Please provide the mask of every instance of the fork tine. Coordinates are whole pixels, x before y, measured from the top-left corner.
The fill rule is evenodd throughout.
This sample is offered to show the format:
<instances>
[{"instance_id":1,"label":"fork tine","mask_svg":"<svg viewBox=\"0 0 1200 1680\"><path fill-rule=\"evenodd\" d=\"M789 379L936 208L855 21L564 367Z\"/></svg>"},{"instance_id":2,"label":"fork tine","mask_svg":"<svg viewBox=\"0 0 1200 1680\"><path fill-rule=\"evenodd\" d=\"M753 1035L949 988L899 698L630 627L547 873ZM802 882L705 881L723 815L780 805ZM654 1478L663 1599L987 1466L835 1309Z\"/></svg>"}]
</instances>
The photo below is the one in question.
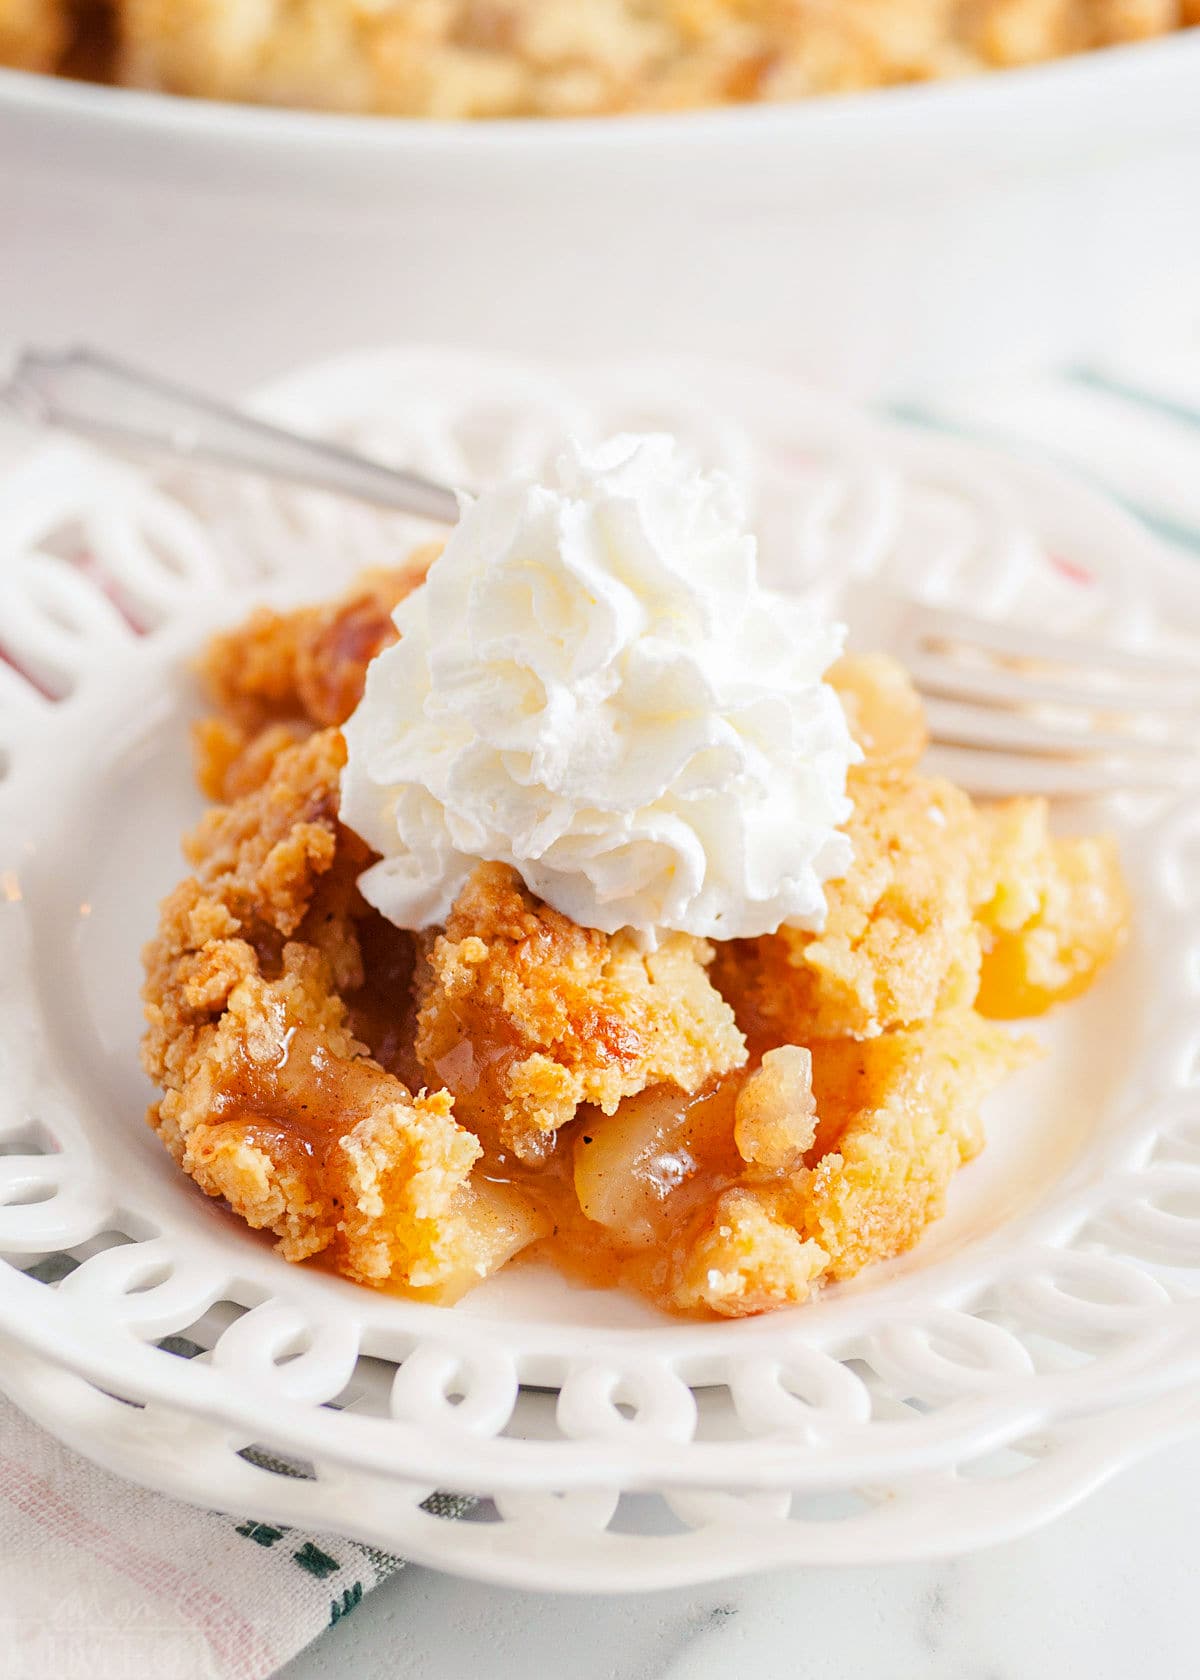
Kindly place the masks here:
<instances>
[{"instance_id":1,"label":"fork tine","mask_svg":"<svg viewBox=\"0 0 1200 1680\"><path fill-rule=\"evenodd\" d=\"M1005 798L1040 795L1049 798L1085 798L1130 791L1168 791L1179 787L1178 771L1164 764L1158 771L1148 766L1107 766L1102 760L1085 763L936 744L926 754L925 766L930 774L947 777L973 796L983 798Z\"/></svg>"},{"instance_id":2,"label":"fork tine","mask_svg":"<svg viewBox=\"0 0 1200 1680\"><path fill-rule=\"evenodd\" d=\"M918 646L931 641L953 641L1013 658L1027 658L1060 665L1078 666L1090 673L1109 672L1150 679L1184 682L1200 692L1200 652L1146 653L1114 646L1110 643L1026 629L1019 625L921 604L910 616L906 627Z\"/></svg>"},{"instance_id":3,"label":"fork tine","mask_svg":"<svg viewBox=\"0 0 1200 1680\"><path fill-rule=\"evenodd\" d=\"M1200 691L1191 693L1139 683L1112 684L1097 688L1077 681L1058 680L988 665L973 665L927 652L902 650L900 655L918 689L952 699L977 701L1013 707L1046 704L1095 711L1146 713L1155 711L1195 717Z\"/></svg>"},{"instance_id":4,"label":"fork tine","mask_svg":"<svg viewBox=\"0 0 1200 1680\"><path fill-rule=\"evenodd\" d=\"M1176 731L1169 735L1145 736L1093 729L1084 722L1072 727L1059 727L1028 714L938 698L925 699L926 719L932 739L945 743L1042 755L1055 754L1084 758L1105 757L1146 762L1167 758L1193 777L1200 775L1200 745L1194 735Z\"/></svg>"}]
</instances>

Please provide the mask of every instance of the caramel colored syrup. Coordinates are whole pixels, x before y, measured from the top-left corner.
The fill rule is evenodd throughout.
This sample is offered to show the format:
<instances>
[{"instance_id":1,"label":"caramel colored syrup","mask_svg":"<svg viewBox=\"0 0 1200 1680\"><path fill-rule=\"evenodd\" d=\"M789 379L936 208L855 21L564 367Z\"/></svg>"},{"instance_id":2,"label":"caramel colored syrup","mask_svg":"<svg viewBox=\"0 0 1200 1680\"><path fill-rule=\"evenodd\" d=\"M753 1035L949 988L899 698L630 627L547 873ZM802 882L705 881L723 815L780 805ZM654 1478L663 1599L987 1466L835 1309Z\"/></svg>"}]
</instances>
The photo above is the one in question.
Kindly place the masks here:
<instances>
[{"instance_id":1,"label":"caramel colored syrup","mask_svg":"<svg viewBox=\"0 0 1200 1680\"><path fill-rule=\"evenodd\" d=\"M398 639L388 605L378 596L369 594L349 600L330 620L315 645L309 651L303 670L303 693L308 711L324 724L343 724L362 698L368 664L378 653Z\"/></svg>"},{"instance_id":2,"label":"caramel colored syrup","mask_svg":"<svg viewBox=\"0 0 1200 1680\"><path fill-rule=\"evenodd\" d=\"M614 1288L621 1282L627 1253L602 1227L587 1219L580 1208L574 1185L571 1134L579 1135L579 1121L553 1137L543 1166L530 1166L506 1151L486 1148L474 1172L491 1182L512 1186L521 1192L552 1223L549 1233L520 1252L510 1264L545 1259L580 1283L599 1288Z\"/></svg>"},{"instance_id":3,"label":"caramel colored syrup","mask_svg":"<svg viewBox=\"0 0 1200 1680\"><path fill-rule=\"evenodd\" d=\"M487 1018L441 1012L441 1041L427 1048L424 1068L415 1057L416 1009L412 994L416 942L376 915L358 924L366 980L361 990L348 999L351 1029L382 1065L414 1089L445 1086L455 1094L455 1117L475 1133L484 1149L471 1177L517 1189L549 1221L550 1234L529 1246L518 1258L549 1260L575 1280L599 1288L641 1278L653 1253L669 1248L671 1235L736 1177L741 1164L733 1144L733 1104L742 1073L696 1096L664 1093L665 1118L655 1145L633 1164L634 1192L647 1207L643 1242L625 1243L582 1211L575 1185L575 1161L613 1121L586 1107L572 1123L546 1138L542 1158L521 1158L500 1141L505 1071L529 1048L501 1014ZM616 1060L630 1047L610 1024L603 1039Z\"/></svg>"},{"instance_id":4,"label":"caramel colored syrup","mask_svg":"<svg viewBox=\"0 0 1200 1680\"><path fill-rule=\"evenodd\" d=\"M629 1161L616 1187L618 1198L635 1211L625 1228L637 1241L622 1240L585 1215L580 1205L573 1173L568 1181L571 1206L564 1224L538 1247L556 1264L582 1282L598 1288L624 1284L652 1297L664 1295L673 1249L686 1242L695 1222L704 1215L720 1192L735 1182L745 1168L733 1141L734 1104L746 1074L742 1069L714 1081L692 1096L674 1088L660 1087L633 1101L653 1101L663 1114L646 1143ZM572 1163L601 1146L602 1128L621 1124L622 1110L611 1118L585 1109L583 1117L564 1130L557 1146Z\"/></svg>"},{"instance_id":5,"label":"caramel colored syrup","mask_svg":"<svg viewBox=\"0 0 1200 1680\"><path fill-rule=\"evenodd\" d=\"M310 1028L297 1026L287 1029L276 1060L261 1063L244 1054L228 1073L210 1108L212 1123L233 1122L277 1161L285 1161L301 1172L322 1171L335 1144L392 1093L386 1075L371 1062L332 1056L320 1034Z\"/></svg>"},{"instance_id":6,"label":"caramel colored syrup","mask_svg":"<svg viewBox=\"0 0 1200 1680\"><path fill-rule=\"evenodd\" d=\"M636 1241L624 1240L584 1211L576 1188L576 1162L622 1116L609 1117L588 1106L558 1132L545 1134L540 1158L528 1143L520 1156L503 1144L500 1133L507 1068L531 1049L503 1016L457 1015L443 1009L439 1020L440 1042L427 1048L427 1072L431 1085L444 1085L454 1093L456 1118L476 1133L485 1152L472 1171L476 1177L517 1189L551 1224L550 1234L521 1251L524 1259L548 1259L573 1278L594 1287L612 1287L625 1280L642 1289L648 1251L669 1249L672 1234L735 1178L742 1164L733 1144L733 1104L743 1073L694 1095L661 1087L657 1094L664 1118L650 1146L630 1164L629 1196L641 1211ZM627 1024L599 1010L587 1031L615 1062L641 1051L641 1044Z\"/></svg>"},{"instance_id":7,"label":"caramel colored syrup","mask_svg":"<svg viewBox=\"0 0 1200 1680\"><path fill-rule=\"evenodd\" d=\"M412 989L417 956L416 941L413 934L398 928L374 912L356 924L365 975L363 987L346 997L349 1029L359 1041L367 1045L378 1064L403 1081L414 1093L428 1083L415 1055L417 1005Z\"/></svg>"}]
</instances>

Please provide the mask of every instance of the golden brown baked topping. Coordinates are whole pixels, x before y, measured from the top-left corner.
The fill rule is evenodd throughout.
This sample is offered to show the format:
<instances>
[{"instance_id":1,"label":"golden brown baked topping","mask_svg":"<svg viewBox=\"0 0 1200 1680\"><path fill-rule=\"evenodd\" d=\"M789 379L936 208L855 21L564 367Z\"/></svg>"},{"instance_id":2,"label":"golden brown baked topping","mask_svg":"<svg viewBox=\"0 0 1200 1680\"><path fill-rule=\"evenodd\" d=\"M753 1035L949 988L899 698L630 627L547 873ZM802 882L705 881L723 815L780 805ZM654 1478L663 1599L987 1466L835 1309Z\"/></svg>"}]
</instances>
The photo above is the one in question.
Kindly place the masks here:
<instances>
[{"instance_id":1,"label":"golden brown baked topping","mask_svg":"<svg viewBox=\"0 0 1200 1680\"><path fill-rule=\"evenodd\" d=\"M528 893L512 869L495 863L477 867L461 892L443 933L433 940L422 969L417 1054L429 1078L451 1089L459 1116L527 1161L543 1158L556 1130L571 1120L582 1102L611 1114L621 1099L666 1081L687 1093L745 1061L745 1048L729 1007L707 978L711 947L685 935L668 936L652 954L642 954L631 936L581 928Z\"/></svg>"},{"instance_id":2,"label":"golden brown baked topping","mask_svg":"<svg viewBox=\"0 0 1200 1680\"><path fill-rule=\"evenodd\" d=\"M211 98L435 117L567 116L645 110L669 111L749 101L778 101L944 78L1049 59L1108 45L1154 37L1197 21L1197 0L836 0L524 0L406 0L403 4L369 5L360 0L296 0L286 7L248 8L242 0L114 0L121 47L117 76L128 84ZM6 0L17 16L52 12L52 0ZM27 22L12 34L19 53L31 27Z\"/></svg>"},{"instance_id":3,"label":"golden brown baked topping","mask_svg":"<svg viewBox=\"0 0 1200 1680\"><path fill-rule=\"evenodd\" d=\"M43 72L57 69L69 41L70 15L65 0L0 0L0 66Z\"/></svg>"},{"instance_id":4,"label":"golden brown baked topping","mask_svg":"<svg viewBox=\"0 0 1200 1680\"><path fill-rule=\"evenodd\" d=\"M1131 910L1115 845L1109 838L1053 837L1048 830L1048 810L1043 799L1013 800L982 814L989 845L989 899L978 910L986 941L977 1007L985 1014L1000 1020L1040 1014L1053 1004L1079 995L1119 951L1127 936Z\"/></svg>"},{"instance_id":5,"label":"golden brown baked topping","mask_svg":"<svg viewBox=\"0 0 1200 1680\"><path fill-rule=\"evenodd\" d=\"M403 567L363 572L346 595L334 602L282 611L260 608L238 629L212 637L197 667L206 694L219 711L196 728L198 774L203 791L214 799L233 799L260 781L278 749L313 729L343 724L360 701L369 660L397 638L391 616L397 604L420 583L441 545L435 542L417 550Z\"/></svg>"},{"instance_id":6,"label":"golden brown baked topping","mask_svg":"<svg viewBox=\"0 0 1200 1680\"><path fill-rule=\"evenodd\" d=\"M854 738L872 767L879 772L914 769L929 742L922 701L906 670L888 655L877 654L845 655L829 671L827 680L837 691Z\"/></svg>"},{"instance_id":7,"label":"golden brown baked topping","mask_svg":"<svg viewBox=\"0 0 1200 1680\"><path fill-rule=\"evenodd\" d=\"M736 1003L741 1024L753 1036L789 1031L801 1042L832 1037L868 1038L886 1030L927 1020L940 1009L971 1004L978 986L981 946L973 911L984 890L985 850L977 814L969 799L952 785L903 771L877 770L869 763L851 772L849 787L855 809L847 825L856 860L849 874L827 888L828 911L823 932L815 935L787 928L756 941L724 946L717 963L716 983Z\"/></svg>"}]
</instances>

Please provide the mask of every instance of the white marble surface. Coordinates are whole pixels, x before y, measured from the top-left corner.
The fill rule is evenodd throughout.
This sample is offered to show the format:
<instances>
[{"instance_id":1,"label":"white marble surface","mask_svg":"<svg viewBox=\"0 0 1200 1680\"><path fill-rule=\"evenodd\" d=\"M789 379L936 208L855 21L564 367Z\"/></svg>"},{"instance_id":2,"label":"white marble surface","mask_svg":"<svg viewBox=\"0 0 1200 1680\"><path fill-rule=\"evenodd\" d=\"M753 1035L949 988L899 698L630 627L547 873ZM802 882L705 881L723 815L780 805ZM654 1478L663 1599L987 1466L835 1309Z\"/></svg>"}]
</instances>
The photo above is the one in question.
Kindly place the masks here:
<instances>
[{"instance_id":1,"label":"white marble surface","mask_svg":"<svg viewBox=\"0 0 1200 1680\"><path fill-rule=\"evenodd\" d=\"M482 1586L415 1568L403 1570L284 1670L282 1680L459 1680L531 1680L557 1673L578 1680L915 1680L1184 1680L1200 1672L1197 1596L1200 1537L1194 1516L1200 1503L1200 1438L1152 1456L1041 1531L987 1551L936 1563L836 1570L796 1570L644 1597L561 1597Z\"/></svg>"}]
</instances>

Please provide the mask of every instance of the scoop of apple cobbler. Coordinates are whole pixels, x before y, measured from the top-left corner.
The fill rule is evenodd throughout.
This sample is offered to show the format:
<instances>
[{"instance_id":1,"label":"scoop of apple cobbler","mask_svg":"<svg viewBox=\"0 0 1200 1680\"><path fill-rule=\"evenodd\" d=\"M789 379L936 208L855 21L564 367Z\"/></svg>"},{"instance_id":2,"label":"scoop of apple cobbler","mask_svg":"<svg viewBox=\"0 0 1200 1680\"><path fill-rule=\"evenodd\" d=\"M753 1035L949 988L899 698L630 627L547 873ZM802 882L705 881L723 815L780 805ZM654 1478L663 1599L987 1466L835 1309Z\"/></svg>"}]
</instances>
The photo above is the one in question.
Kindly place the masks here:
<instances>
[{"instance_id":1,"label":"scoop of apple cobbler","mask_svg":"<svg viewBox=\"0 0 1200 1680\"><path fill-rule=\"evenodd\" d=\"M854 866L828 889L825 927L717 944L673 934L647 952L630 936L582 928L532 895L509 866L482 863L466 882L444 926L418 937L395 928L364 902L356 885L372 854L338 819L343 723L359 700L369 659L396 637L390 611L421 577L427 554L405 569L368 575L341 602L284 613L262 611L209 646L200 670L216 712L197 731L202 786L218 803L185 844L192 873L167 899L147 955L145 1065L163 1093L148 1117L183 1170L296 1260L320 1254L353 1279L449 1301L526 1249L589 1281L620 1281L673 1311L737 1316L801 1302L817 1287L908 1249L942 1210L952 1175L982 1147L981 1100L1032 1052L995 1021L1038 1012L1083 990L1121 946L1129 909L1114 849L1105 841L1053 837L1038 799L980 809L952 785L920 774L924 727L919 700L900 668L880 656L842 660L831 674L865 758L849 775Z\"/></svg>"},{"instance_id":2,"label":"scoop of apple cobbler","mask_svg":"<svg viewBox=\"0 0 1200 1680\"><path fill-rule=\"evenodd\" d=\"M289 4L249 6L242 0L121 0L69 5L63 0L0 0L0 63L49 71L71 35L76 55L110 30L116 37L116 63L90 66L87 73L138 87L224 100L437 118L558 117L796 99L977 73L1156 36L1200 22L1199 0L886 0L579 0L291 0ZM53 26L53 51L40 39Z\"/></svg>"}]
</instances>

